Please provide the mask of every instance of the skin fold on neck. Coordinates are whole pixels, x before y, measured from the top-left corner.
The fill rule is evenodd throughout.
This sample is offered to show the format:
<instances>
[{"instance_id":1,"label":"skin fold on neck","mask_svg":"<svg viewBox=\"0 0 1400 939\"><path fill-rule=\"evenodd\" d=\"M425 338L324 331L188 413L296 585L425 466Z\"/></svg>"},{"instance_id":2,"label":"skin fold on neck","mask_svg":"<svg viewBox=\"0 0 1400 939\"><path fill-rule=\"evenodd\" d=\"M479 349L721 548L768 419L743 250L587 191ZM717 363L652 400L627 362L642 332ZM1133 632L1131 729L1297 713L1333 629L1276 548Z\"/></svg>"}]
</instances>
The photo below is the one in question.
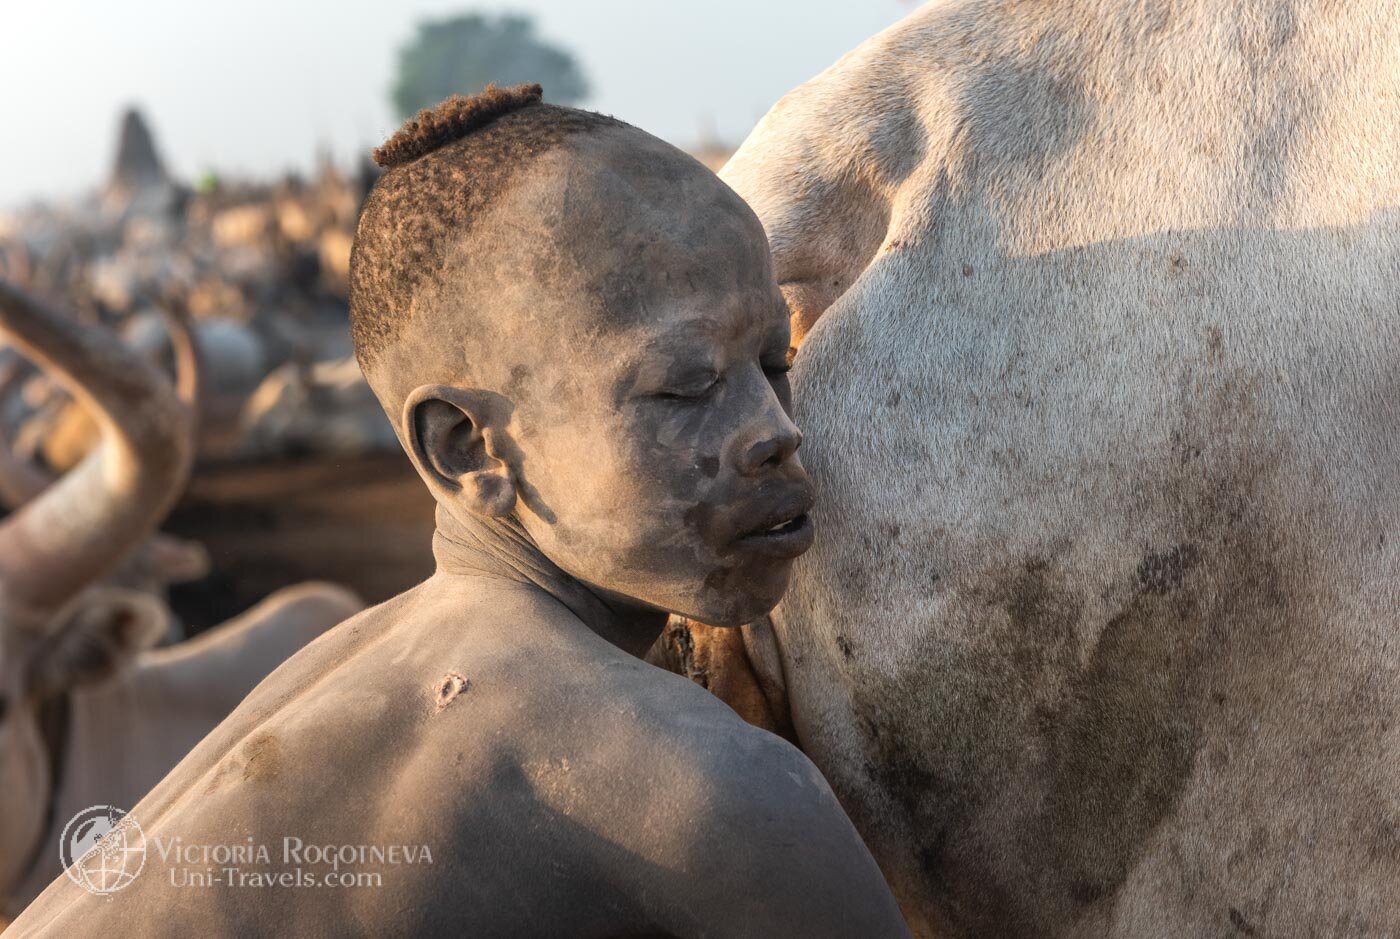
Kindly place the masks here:
<instances>
[{"instance_id":1,"label":"skin fold on neck","mask_svg":"<svg viewBox=\"0 0 1400 939\"><path fill-rule=\"evenodd\" d=\"M486 577L513 582L545 593L564 606L591 631L630 654L642 658L665 627L667 613L631 603L577 580L546 557L515 517L460 519L440 505L437 509L433 548L438 574L459 577Z\"/></svg>"}]
</instances>

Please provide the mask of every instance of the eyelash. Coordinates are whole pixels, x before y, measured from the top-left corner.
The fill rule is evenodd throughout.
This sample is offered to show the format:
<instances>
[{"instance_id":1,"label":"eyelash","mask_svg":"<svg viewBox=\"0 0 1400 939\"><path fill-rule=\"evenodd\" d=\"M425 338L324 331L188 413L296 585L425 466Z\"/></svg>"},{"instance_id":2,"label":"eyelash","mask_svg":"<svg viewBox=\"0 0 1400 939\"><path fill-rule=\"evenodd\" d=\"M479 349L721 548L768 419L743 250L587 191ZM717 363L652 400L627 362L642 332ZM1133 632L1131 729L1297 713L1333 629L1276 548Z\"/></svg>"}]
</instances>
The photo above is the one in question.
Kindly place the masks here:
<instances>
[{"instance_id":1,"label":"eyelash","mask_svg":"<svg viewBox=\"0 0 1400 939\"><path fill-rule=\"evenodd\" d=\"M723 381L722 375L718 377L703 389L695 393L660 392L654 396L660 400L693 402L702 400L708 397L719 388ZM786 375L792 368L792 359L789 354L780 366L762 365L762 370L767 377L774 380Z\"/></svg>"},{"instance_id":2,"label":"eyelash","mask_svg":"<svg viewBox=\"0 0 1400 939\"><path fill-rule=\"evenodd\" d=\"M709 385L695 393L684 393L664 392L655 396L663 400L680 401L698 401L709 397L718 387L723 379L717 376Z\"/></svg>"}]
</instances>

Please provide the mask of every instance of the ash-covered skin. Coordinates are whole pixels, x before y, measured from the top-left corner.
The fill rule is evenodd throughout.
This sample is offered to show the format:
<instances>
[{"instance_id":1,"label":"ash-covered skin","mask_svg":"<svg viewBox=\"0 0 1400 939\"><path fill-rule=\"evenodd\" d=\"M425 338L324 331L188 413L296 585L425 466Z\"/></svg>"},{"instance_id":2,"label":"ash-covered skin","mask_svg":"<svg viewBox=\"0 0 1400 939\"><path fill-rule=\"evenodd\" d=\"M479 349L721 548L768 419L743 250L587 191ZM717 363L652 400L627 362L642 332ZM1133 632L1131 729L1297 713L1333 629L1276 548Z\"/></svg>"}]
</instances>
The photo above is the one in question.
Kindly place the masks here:
<instances>
[{"instance_id":1,"label":"ash-covered skin","mask_svg":"<svg viewBox=\"0 0 1400 939\"><path fill-rule=\"evenodd\" d=\"M672 611L734 626L767 611L784 593L792 560L812 543L810 486L795 454L801 437L787 414L787 319L759 224L737 196L690 158L631 128L606 128L536 156L449 253L435 287L417 295L393 341L361 359L412 460L438 502L437 574L414 589L341 625L272 675L133 811L149 842L359 845L428 845L433 863L380 869L382 885L360 889L178 888L177 863L151 851L141 878L110 898L97 898L61 877L15 923L20 935L441 935L900 936L908 933L880 872L821 775L795 747L745 722L696 684L640 661Z\"/></svg>"},{"instance_id":2,"label":"ash-covered skin","mask_svg":"<svg viewBox=\"0 0 1400 939\"><path fill-rule=\"evenodd\" d=\"M740 625L762 615L782 597L792 560L812 543L810 484L795 454L802 437L787 415L788 309L775 285L763 231L749 209L712 175L660 142L625 127L590 135L540 158L449 256L452 272L418 311L418 324L369 374L391 413L399 409L405 444L454 522L475 528L492 512L462 501L501 494L544 556L615 605L679 613L716 624ZM437 464L425 439L453 436L473 441L465 460ZM791 521L789 533L746 538ZM432 362L433 380L410 388Z\"/></svg>"}]
</instances>

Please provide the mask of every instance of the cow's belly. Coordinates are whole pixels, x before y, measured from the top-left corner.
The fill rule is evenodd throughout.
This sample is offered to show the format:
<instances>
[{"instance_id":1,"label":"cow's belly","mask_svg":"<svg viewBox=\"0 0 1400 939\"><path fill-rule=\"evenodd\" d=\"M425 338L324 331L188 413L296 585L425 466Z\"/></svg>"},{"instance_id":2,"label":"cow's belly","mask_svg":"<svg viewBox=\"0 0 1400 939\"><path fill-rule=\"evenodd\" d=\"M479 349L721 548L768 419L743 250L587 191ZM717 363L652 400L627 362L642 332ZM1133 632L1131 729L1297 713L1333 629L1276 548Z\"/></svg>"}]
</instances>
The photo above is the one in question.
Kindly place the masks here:
<instances>
[{"instance_id":1,"label":"cow's belly","mask_svg":"<svg viewBox=\"0 0 1400 939\"><path fill-rule=\"evenodd\" d=\"M820 536L775 617L795 717L804 749L827 774L915 918L958 935L1400 935L1400 552L1400 319L1381 289L1350 289L1345 310L1333 306L1338 287L1299 272L1286 305L1240 308L1269 294L1206 289L1192 301L1152 305L1153 290L1113 280L1115 263L1086 257L1106 286L1052 299L1053 318L1010 295L1050 296L1068 276L1032 262L1002 271L997 317L902 300L903 280L870 275L813 332L793 376L806 462L818 484Z\"/></svg>"}]
</instances>

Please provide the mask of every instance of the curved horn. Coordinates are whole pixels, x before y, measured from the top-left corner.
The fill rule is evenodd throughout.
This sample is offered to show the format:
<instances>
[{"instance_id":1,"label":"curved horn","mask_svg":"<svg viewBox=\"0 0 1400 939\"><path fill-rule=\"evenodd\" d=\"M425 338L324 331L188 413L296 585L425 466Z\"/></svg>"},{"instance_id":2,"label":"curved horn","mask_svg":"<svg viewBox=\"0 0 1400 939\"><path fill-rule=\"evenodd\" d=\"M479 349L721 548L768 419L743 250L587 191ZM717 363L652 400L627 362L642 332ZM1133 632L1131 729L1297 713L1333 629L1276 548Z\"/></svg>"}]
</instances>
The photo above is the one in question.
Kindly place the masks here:
<instances>
[{"instance_id":1,"label":"curved horn","mask_svg":"<svg viewBox=\"0 0 1400 939\"><path fill-rule=\"evenodd\" d=\"M17 454L11 444L0 438L0 505L11 512L26 503L43 491L52 481L52 477L41 468ZM22 361L17 357L0 366L0 406L4 403L24 377Z\"/></svg>"},{"instance_id":2,"label":"curved horn","mask_svg":"<svg viewBox=\"0 0 1400 939\"><path fill-rule=\"evenodd\" d=\"M42 494L0 523L0 580L6 600L34 610L53 610L114 566L126 550L151 533L178 496L187 477L192 457L188 413L163 377L104 329L85 327L59 315L14 286L0 280L0 329L14 346L66 388L98 420L101 442L80 464Z\"/></svg>"},{"instance_id":3,"label":"curved horn","mask_svg":"<svg viewBox=\"0 0 1400 939\"><path fill-rule=\"evenodd\" d=\"M204 396L203 357L187 313L163 307L161 312L173 350L176 395L190 411L190 447L197 453L198 420ZM56 475L45 468L19 455L13 446L8 446L0 439L0 505L12 511L36 497L57 479ZM0 404L24 376L18 359L0 365Z\"/></svg>"}]
</instances>

